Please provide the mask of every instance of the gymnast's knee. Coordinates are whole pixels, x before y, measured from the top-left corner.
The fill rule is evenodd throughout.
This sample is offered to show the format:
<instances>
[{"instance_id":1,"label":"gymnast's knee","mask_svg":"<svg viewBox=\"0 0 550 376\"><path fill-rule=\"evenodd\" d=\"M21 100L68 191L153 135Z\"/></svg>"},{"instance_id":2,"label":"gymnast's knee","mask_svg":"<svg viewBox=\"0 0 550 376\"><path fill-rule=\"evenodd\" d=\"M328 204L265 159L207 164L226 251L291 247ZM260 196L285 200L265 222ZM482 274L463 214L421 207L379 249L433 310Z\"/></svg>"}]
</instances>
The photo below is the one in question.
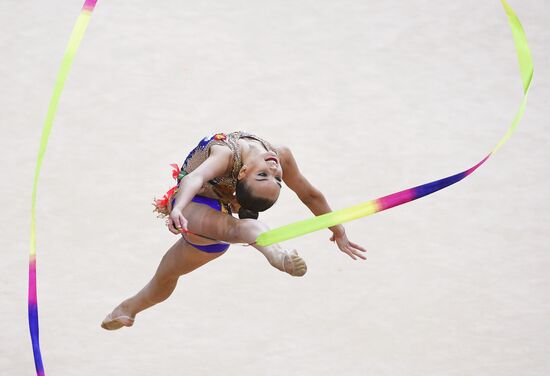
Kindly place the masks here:
<instances>
[{"instance_id":1,"label":"gymnast's knee","mask_svg":"<svg viewBox=\"0 0 550 376\"><path fill-rule=\"evenodd\" d=\"M264 223L254 219L240 219L236 220L229 230L228 236L229 242L234 243L250 243L254 242L258 235L263 232L268 230L268 227Z\"/></svg>"}]
</instances>

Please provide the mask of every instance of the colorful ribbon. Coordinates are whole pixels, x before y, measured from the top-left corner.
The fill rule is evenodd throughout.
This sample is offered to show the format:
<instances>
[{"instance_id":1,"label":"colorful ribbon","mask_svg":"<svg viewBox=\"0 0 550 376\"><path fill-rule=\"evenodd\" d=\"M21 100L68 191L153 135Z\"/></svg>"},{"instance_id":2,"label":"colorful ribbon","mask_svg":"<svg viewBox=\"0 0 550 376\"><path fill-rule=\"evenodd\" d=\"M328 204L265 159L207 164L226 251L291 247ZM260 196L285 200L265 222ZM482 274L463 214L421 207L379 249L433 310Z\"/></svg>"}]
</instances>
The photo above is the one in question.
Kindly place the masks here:
<instances>
[{"instance_id":1,"label":"colorful ribbon","mask_svg":"<svg viewBox=\"0 0 550 376\"><path fill-rule=\"evenodd\" d=\"M473 167L457 174L412 188L395 193L351 207L332 212L277 228L260 234L256 240L256 245L265 246L301 236L305 234L370 215L420 198L440 190L458 182L471 174L480 166L504 144L515 130L524 113L533 73L533 68L531 56L524 31L519 20L513 10L505 0L501 0L510 24L518 57L523 87L524 96L513 122L505 134L489 154Z\"/></svg>"},{"instance_id":2,"label":"colorful ribbon","mask_svg":"<svg viewBox=\"0 0 550 376\"><path fill-rule=\"evenodd\" d=\"M471 168L455 175L399 192L358 205L278 228L261 234L255 242L259 245L264 246L289 239L365 216L403 204L430 194L462 180L478 168L508 140L522 117L525 109L528 93L533 73L531 57L523 29L517 17L505 0L501 0L509 19L518 55L523 85L524 96L515 118L506 133L491 152L477 164ZM91 14L98 0L86 0L73 30L58 73L43 129L35 171L32 195L29 270L28 309L29 325L37 376L45 375L40 349L39 334L36 277L36 202L38 181L45 152L59 100L62 91L75 55L89 22Z\"/></svg>"},{"instance_id":3,"label":"colorful ribbon","mask_svg":"<svg viewBox=\"0 0 550 376\"><path fill-rule=\"evenodd\" d=\"M39 337L38 305L37 298L36 273L36 202L38 182L44 156L61 94L75 55L85 31L88 25L91 14L96 4L97 0L86 0L74 27L57 76L52 96L49 105L44 126L43 127L41 139L35 171L32 196L30 239L29 274L28 297L28 312L29 326L33 350L36 372L38 376L45 375L40 348Z\"/></svg>"}]
</instances>

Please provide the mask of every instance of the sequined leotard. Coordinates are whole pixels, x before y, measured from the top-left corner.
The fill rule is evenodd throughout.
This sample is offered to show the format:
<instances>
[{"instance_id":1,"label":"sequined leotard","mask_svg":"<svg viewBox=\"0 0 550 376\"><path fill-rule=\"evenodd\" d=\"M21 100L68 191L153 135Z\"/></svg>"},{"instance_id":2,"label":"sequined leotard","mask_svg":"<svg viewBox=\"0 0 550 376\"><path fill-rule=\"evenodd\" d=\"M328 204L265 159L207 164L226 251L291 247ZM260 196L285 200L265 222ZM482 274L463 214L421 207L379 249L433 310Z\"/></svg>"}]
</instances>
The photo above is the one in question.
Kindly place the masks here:
<instances>
[{"instance_id":1,"label":"sequined leotard","mask_svg":"<svg viewBox=\"0 0 550 376\"><path fill-rule=\"evenodd\" d=\"M242 167L242 159L238 141L242 138L250 138L258 141L263 145L266 150L277 153L270 143L257 136L247 132L242 131L238 131L227 134L219 133L209 137L205 137L189 154L181 167L180 174L178 178L178 184L183 177L193 171L207 159L210 153L210 148L214 145L223 145L228 147L233 153L233 167L228 175L215 178L205 183L198 193L200 195L220 199L224 204L229 205L233 199L237 183L237 177L239 172Z\"/></svg>"}]
</instances>

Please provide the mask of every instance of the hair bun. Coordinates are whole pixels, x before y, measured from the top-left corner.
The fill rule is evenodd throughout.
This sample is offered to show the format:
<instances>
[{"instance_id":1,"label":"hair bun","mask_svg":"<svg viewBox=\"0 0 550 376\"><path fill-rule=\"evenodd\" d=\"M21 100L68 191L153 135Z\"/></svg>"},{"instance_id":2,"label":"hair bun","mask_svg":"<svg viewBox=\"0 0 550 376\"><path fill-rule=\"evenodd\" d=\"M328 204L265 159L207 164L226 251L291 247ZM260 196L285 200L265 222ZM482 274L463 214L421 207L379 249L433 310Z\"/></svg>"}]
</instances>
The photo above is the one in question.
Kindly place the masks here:
<instances>
[{"instance_id":1,"label":"hair bun","mask_svg":"<svg viewBox=\"0 0 550 376\"><path fill-rule=\"evenodd\" d=\"M259 215L259 213L255 211L247 209L241 206L238 212L238 215L240 219L244 219L248 218L253 219L258 219Z\"/></svg>"}]
</instances>

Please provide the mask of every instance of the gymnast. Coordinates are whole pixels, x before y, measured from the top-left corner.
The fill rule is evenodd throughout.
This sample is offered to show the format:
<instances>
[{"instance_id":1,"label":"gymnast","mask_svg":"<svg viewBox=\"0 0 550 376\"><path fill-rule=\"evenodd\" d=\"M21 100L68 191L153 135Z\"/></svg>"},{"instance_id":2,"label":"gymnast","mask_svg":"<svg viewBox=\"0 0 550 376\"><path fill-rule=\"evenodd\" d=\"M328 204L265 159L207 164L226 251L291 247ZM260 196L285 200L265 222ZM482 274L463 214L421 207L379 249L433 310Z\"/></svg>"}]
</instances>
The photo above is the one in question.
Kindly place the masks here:
<instances>
[{"instance_id":1,"label":"gymnast","mask_svg":"<svg viewBox=\"0 0 550 376\"><path fill-rule=\"evenodd\" d=\"M171 233L182 235L163 257L151 281L134 296L123 301L104 319L101 325L104 329L111 330L132 326L138 313L168 298L175 289L179 277L192 271L224 254L231 243L243 243L251 245L263 254L272 266L293 276L303 276L307 269L305 262L295 251L287 251L277 244L263 247L254 243L258 235L269 229L265 224L257 220L259 212L269 209L278 199L283 182L296 193L300 200L317 216L331 211L325 198L300 172L290 149L284 146L276 146L250 133L239 131L227 134L219 133L203 139L188 155L181 168L177 168L174 173L177 183L163 198L155 201L155 211L166 218L166 224ZM348 240L343 225L339 225L329 228L333 233L330 240L335 242L340 250L354 259L365 259L363 247ZM238 213L239 219L233 217L232 213Z\"/></svg>"}]
</instances>

